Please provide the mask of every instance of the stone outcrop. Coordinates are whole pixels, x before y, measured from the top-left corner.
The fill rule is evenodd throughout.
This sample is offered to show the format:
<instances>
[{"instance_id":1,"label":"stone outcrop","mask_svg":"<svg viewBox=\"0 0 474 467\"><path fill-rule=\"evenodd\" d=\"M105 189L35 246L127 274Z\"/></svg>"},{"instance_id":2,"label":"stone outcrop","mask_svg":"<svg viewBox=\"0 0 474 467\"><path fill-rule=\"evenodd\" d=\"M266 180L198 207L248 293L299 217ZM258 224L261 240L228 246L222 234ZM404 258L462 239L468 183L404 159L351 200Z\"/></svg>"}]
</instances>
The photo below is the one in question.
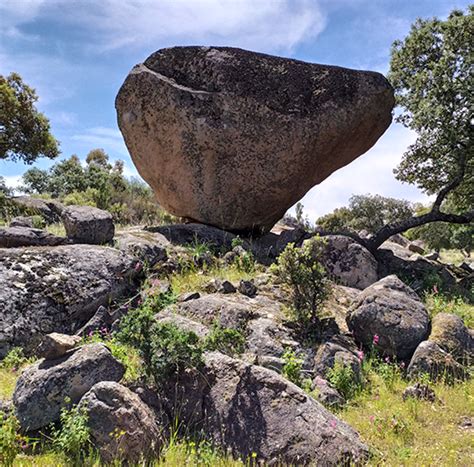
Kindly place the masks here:
<instances>
[{"instance_id":1,"label":"stone outcrop","mask_svg":"<svg viewBox=\"0 0 474 467\"><path fill-rule=\"evenodd\" d=\"M301 389L273 371L228 357L216 352L205 355L205 365L198 373L190 372L182 376L178 383L170 381L172 399L180 401L179 412L181 421L194 429L199 429L214 443L242 458L250 458L254 452L257 462L264 462L269 465L343 465L362 462L368 455L368 449L353 429L333 415Z\"/></svg>"},{"instance_id":2,"label":"stone outcrop","mask_svg":"<svg viewBox=\"0 0 474 467\"><path fill-rule=\"evenodd\" d=\"M101 305L109 305L110 301L131 292L134 286L136 259L112 248L88 245L65 245L56 247L39 247L0 249L0 359L4 356L12 346L21 346L28 352L34 351L44 335L54 332L73 334L90 319Z\"/></svg>"},{"instance_id":3,"label":"stone outcrop","mask_svg":"<svg viewBox=\"0 0 474 467\"><path fill-rule=\"evenodd\" d=\"M54 332L43 337L41 343L36 351L36 355L41 358L45 358L47 360L51 360L59 358L75 347L81 340L81 336L71 336Z\"/></svg>"},{"instance_id":4,"label":"stone outcrop","mask_svg":"<svg viewBox=\"0 0 474 467\"><path fill-rule=\"evenodd\" d=\"M12 201L24 215L32 216L37 215L41 216L47 224L60 222L61 213L64 207L62 204L57 201L37 198L26 196L18 196L11 199Z\"/></svg>"},{"instance_id":5,"label":"stone outcrop","mask_svg":"<svg viewBox=\"0 0 474 467\"><path fill-rule=\"evenodd\" d=\"M155 416L152 410L134 392L118 383L108 381L95 384L83 397L80 402L80 406L85 408L88 416L88 424L93 444L99 450L102 461L106 463L111 463L119 461L128 464L129 462L134 465L142 460L158 454L163 442L161 431L155 421Z\"/></svg>"},{"instance_id":6,"label":"stone outcrop","mask_svg":"<svg viewBox=\"0 0 474 467\"><path fill-rule=\"evenodd\" d=\"M62 220L65 227L68 238L76 243L97 244L104 244L110 242L113 238L115 230L111 214L106 211L94 207L86 206L67 206L62 213Z\"/></svg>"},{"instance_id":7,"label":"stone outcrop","mask_svg":"<svg viewBox=\"0 0 474 467\"><path fill-rule=\"evenodd\" d=\"M174 215L217 226L233 231L268 231L296 201L315 185L368 150L389 126L394 103L393 90L385 78L379 73L309 63L226 47L177 47L159 50L131 70L116 98L118 122L129 151L139 172L155 191L159 203Z\"/></svg>"},{"instance_id":8,"label":"stone outcrop","mask_svg":"<svg viewBox=\"0 0 474 467\"><path fill-rule=\"evenodd\" d=\"M410 357L420 342L427 337L429 329L429 317L425 307L415 292L406 285L395 276L388 276L375 283L363 291L354 301L347 318L348 327L353 333L356 340L368 348L374 343L382 354L402 359Z\"/></svg>"},{"instance_id":9,"label":"stone outcrop","mask_svg":"<svg viewBox=\"0 0 474 467\"><path fill-rule=\"evenodd\" d=\"M122 377L125 370L122 364L115 359L107 348L102 344L90 344L71 351L59 359L53 360L42 360L25 369L18 380L13 397L16 415L23 430L32 431L43 427L59 419L61 409L70 403L74 404L78 403L82 396L97 383L103 381L119 381Z\"/></svg>"},{"instance_id":10,"label":"stone outcrop","mask_svg":"<svg viewBox=\"0 0 474 467\"><path fill-rule=\"evenodd\" d=\"M0 228L0 248L11 248L29 246L55 246L67 243L67 239L63 237L57 236L46 231L45 230L22 226L11 226L7 228Z\"/></svg>"}]
</instances>

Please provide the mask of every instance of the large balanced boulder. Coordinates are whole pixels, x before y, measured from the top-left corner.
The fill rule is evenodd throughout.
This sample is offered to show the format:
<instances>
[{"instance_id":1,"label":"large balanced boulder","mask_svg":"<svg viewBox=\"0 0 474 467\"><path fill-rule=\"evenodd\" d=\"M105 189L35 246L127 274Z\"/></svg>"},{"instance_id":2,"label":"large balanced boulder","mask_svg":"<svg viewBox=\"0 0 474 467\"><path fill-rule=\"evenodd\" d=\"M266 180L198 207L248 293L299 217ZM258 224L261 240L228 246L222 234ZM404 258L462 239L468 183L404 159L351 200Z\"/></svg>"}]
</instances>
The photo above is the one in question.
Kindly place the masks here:
<instances>
[{"instance_id":1,"label":"large balanced boulder","mask_svg":"<svg viewBox=\"0 0 474 467\"><path fill-rule=\"evenodd\" d=\"M367 447L351 427L337 418L300 388L275 372L271 370L228 357L217 352L213 352L205 355L205 366L198 372L192 372L182 377L179 382L169 381L172 397L170 402L180 401L177 410L181 421L189 427L201 430L213 442L237 456L245 459L256 455L256 462L263 462L267 465L348 465L352 462L356 464L364 460L368 454Z\"/></svg>"},{"instance_id":2,"label":"large balanced boulder","mask_svg":"<svg viewBox=\"0 0 474 467\"><path fill-rule=\"evenodd\" d=\"M64 245L55 247L39 247L0 249L0 358L4 357L11 347L21 346L28 352L34 351L44 335L54 332L73 334L89 320L101 305L109 305L110 301L133 292L137 260L113 248L89 245Z\"/></svg>"},{"instance_id":3,"label":"large balanced boulder","mask_svg":"<svg viewBox=\"0 0 474 467\"><path fill-rule=\"evenodd\" d=\"M390 124L394 102L393 91L387 80L379 73L314 64L227 47L176 47L159 50L131 70L115 99L119 126L133 160L140 174L152 187L160 204L174 215L233 231L268 230L311 188L340 168L348 164L372 147Z\"/></svg>"},{"instance_id":4,"label":"large balanced boulder","mask_svg":"<svg viewBox=\"0 0 474 467\"><path fill-rule=\"evenodd\" d=\"M378 350L385 355L402 359L411 356L420 342L426 338L429 330L429 317L426 309L416 293L395 276L387 276L364 290L354 301L347 318L348 327L353 333L356 340L368 348L373 344L377 346Z\"/></svg>"},{"instance_id":5,"label":"large balanced boulder","mask_svg":"<svg viewBox=\"0 0 474 467\"><path fill-rule=\"evenodd\" d=\"M158 452L163 442L161 431L155 421L155 416L152 410L133 392L129 389L116 382L104 381L96 384L82 398L80 404L87 412L89 429L94 446L99 450L102 461L106 463L111 463L119 461L124 462L138 463L143 457L147 458Z\"/></svg>"},{"instance_id":6,"label":"large balanced boulder","mask_svg":"<svg viewBox=\"0 0 474 467\"><path fill-rule=\"evenodd\" d=\"M59 419L61 409L71 403L76 404L86 392L90 390L96 383L103 381L120 381L125 371L123 365L113 357L110 351L102 344L89 344L69 352L61 358L54 360L42 360L26 369L21 375L14 391L13 400L16 415L23 430L30 431L41 428Z\"/></svg>"},{"instance_id":7,"label":"large balanced boulder","mask_svg":"<svg viewBox=\"0 0 474 467\"><path fill-rule=\"evenodd\" d=\"M98 244L104 244L110 242L113 238L115 231L112 216L109 212L94 207L86 206L67 206L62 213L62 220L65 227L68 238L77 243Z\"/></svg>"}]
</instances>

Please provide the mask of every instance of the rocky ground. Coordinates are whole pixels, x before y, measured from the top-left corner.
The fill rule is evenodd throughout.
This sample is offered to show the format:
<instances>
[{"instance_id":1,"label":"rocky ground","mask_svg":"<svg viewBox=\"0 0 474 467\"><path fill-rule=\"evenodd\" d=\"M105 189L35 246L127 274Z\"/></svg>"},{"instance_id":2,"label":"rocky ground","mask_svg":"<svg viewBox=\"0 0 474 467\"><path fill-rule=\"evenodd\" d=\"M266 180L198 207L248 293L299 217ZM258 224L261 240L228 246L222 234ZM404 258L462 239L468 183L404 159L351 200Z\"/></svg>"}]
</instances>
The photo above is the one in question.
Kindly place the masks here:
<instances>
[{"instance_id":1,"label":"rocky ground","mask_svg":"<svg viewBox=\"0 0 474 467\"><path fill-rule=\"evenodd\" d=\"M181 224L142 229L137 227L116 231L108 214L95 208L59 207L67 235L54 235L32 228L27 218L13 220L11 226L0 230L0 365L3 431L14 418L25 452L19 459L35 459L38 465L59 449L71 459L81 453L71 451L71 420L84 420L92 448L90 462L126 460L134 464L144 457L185 459L206 464L261 461L267 463L337 465L352 462L357 464L470 465L473 453L469 446L473 423L471 375L474 337L471 298L474 273L470 265L448 266L399 235L373 254L347 236L325 236L325 252L318 258L332 279L332 291L321 312L319 329L311 334L297 325L291 312L291 290L276 277L271 266L289 242L301 246L314 235L303 230L282 228L257 239L242 239L217 228L196 224ZM148 374L143 349L119 339L125 321L135 313L143 313L153 321L195 335L195 347L204 348L198 364L176 372L158 374ZM437 431L439 440L422 454L423 443ZM167 350L179 351L179 345L169 339ZM32 458L32 439L41 439ZM0 456L8 443L0 441ZM154 356L163 351L154 347Z\"/></svg>"}]
</instances>

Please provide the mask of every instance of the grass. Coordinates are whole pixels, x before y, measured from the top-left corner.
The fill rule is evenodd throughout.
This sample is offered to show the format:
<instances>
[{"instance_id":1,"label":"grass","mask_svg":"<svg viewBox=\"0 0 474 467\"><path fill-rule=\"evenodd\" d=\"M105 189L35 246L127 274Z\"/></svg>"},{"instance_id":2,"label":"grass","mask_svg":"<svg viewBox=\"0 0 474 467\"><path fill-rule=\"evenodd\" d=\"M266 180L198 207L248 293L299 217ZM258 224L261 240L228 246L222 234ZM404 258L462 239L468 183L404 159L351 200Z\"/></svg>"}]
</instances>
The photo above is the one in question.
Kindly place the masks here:
<instances>
[{"instance_id":1,"label":"grass","mask_svg":"<svg viewBox=\"0 0 474 467\"><path fill-rule=\"evenodd\" d=\"M442 249L440 252L440 261L447 264L459 264L463 262L474 262L474 257L472 253L469 257L464 256L461 251L456 249L450 250Z\"/></svg>"},{"instance_id":2,"label":"grass","mask_svg":"<svg viewBox=\"0 0 474 467\"><path fill-rule=\"evenodd\" d=\"M470 328L474 328L474 305L466 302L460 297L447 297L439 293L432 292L430 293L426 293L424 300L431 318L432 318L437 314L442 312L445 313L451 313L456 315L463 319L466 326Z\"/></svg>"},{"instance_id":3,"label":"grass","mask_svg":"<svg viewBox=\"0 0 474 467\"><path fill-rule=\"evenodd\" d=\"M187 292L203 291L206 284L213 279L226 280L233 283L238 282L241 280L249 280L255 277L255 271L247 272L241 270L234 266L229 266L227 267L213 267L206 270L198 271L192 270L178 274L174 274L171 278L171 286L174 293L179 294Z\"/></svg>"},{"instance_id":4,"label":"grass","mask_svg":"<svg viewBox=\"0 0 474 467\"><path fill-rule=\"evenodd\" d=\"M15 387L16 381L19 375L17 371L13 371L12 369L0 368L0 399L6 400L11 398Z\"/></svg>"},{"instance_id":5,"label":"grass","mask_svg":"<svg viewBox=\"0 0 474 467\"><path fill-rule=\"evenodd\" d=\"M371 383L370 388L360 392L338 415L357 430L365 442L372 448L374 456L367 465L376 466L463 466L474 465L474 438L471 430L462 430L459 425L464 417L474 417L474 381L469 381L450 386L440 383L431 385L440 401L434 403L411 399L403 401L402 394L408 383L398 376L388 386L382 377L373 371L370 375Z\"/></svg>"},{"instance_id":6,"label":"grass","mask_svg":"<svg viewBox=\"0 0 474 467\"><path fill-rule=\"evenodd\" d=\"M57 236L64 237L66 236L66 231L64 225L61 223L53 223L55 224L50 224L45 227L45 230L52 234Z\"/></svg>"}]
</instances>

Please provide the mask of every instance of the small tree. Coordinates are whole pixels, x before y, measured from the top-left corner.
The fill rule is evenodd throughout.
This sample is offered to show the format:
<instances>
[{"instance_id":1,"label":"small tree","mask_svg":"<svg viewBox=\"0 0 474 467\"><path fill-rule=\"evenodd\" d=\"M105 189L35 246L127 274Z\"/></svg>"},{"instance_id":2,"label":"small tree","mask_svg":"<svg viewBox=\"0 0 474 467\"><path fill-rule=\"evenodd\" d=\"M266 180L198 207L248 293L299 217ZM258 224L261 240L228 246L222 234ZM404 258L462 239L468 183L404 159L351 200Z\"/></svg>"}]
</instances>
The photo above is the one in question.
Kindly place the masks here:
<instances>
[{"instance_id":1,"label":"small tree","mask_svg":"<svg viewBox=\"0 0 474 467\"><path fill-rule=\"evenodd\" d=\"M59 144L50 132L50 125L48 119L36 109L35 104L38 99L34 89L25 84L17 73L12 73L7 77L0 75L0 159L21 160L29 165L39 157L56 158L59 154Z\"/></svg>"},{"instance_id":2,"label":"small tree","mask_svg":"<svg viewBox=\"0 0 474 467\"><path fill-rule=\"evenodd\" d=\"M314 237L305 242L301 248L298 248L291 242L280 255L276 266L274 270L281 281L290 286L292 293L292 298L295 314L297 319L302 325L309 324L318 324L321 305L325 302L329 295L330 291L330 283L327 277L326 271L318 259L323 256L326 248L324 241L318 237Z\"/></svg>"}]
</instances>

